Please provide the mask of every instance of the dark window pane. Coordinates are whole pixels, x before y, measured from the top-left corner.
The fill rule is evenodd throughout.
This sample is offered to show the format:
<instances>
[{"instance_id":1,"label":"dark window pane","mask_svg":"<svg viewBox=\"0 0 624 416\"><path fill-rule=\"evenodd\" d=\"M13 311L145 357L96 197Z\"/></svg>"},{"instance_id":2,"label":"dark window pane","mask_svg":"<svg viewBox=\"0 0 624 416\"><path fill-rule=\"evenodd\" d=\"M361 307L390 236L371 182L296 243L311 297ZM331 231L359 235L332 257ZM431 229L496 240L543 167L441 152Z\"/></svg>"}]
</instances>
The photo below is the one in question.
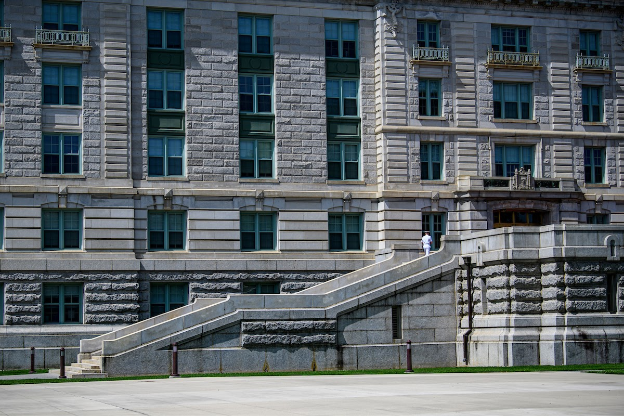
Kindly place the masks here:
<instances>
[{"instance_id":1,"label":"dark window pane","mask_svg":"<svg viewBox=\"0 0 624 416\"><path fill-rule=\"evenodd\" d=\"M441 164L437 162L433 162L432 166L433 170L433 180L437 180L441 179Z\"/></svg>"},{"instance_id":2,"label":"dark window pane","mask_svg":"<svg viewBox=\"0 0 624 416\"><path fill-rule=\"evenodd\" d=\"M270 160L261 160L258 162L259 168L259 177L272 177L272 161Z\"/></svg>"},{"instance_id":3,"label":"dark window pane","mask_svg":"<svg viewBox=\"0 0 624 416\"><path fill-rule=\"evenodd\" d=\"M338 180L342 179L341 167L341 163L339 162L328 162L328 179L331 179Z\"/></svg>"},{"instance_id":4,"label":"dark window pane","mask_svg":"<svg viewBox=\"0 0 624 416\"><path fill-rule=\"evenodd\" d=\"M419 100L419 114L422 115L428 115L427 112L427 101L426 97L421 97Z\"/></svg>"},{"instance_id":5,"label":"dark window pane","mask_svg":"<svg viewBox=\"0 0 624 416\"><path fill-rule=\"evenodd\" d=\"M357 100L353 99L344 99L344 115L347 116L356 116L357 114Z\"/></svg>"},{"instance_id":6,"label":"dark window pane","mask_svg":"<svg viewBox=\"0 0 624 416\"><path fill-rule=\"evenodd\" d=\"M327 111L328 115L335 115L339 116L340 114L340 99L338 98L327 98Z\"/></svg>"},{"instance_id":7,"label":"dark window pane","mask_svg":"<svg viewBox=\"0 0 624 416\"><path fill-rule=\"evenodd\" d=\"M345 179L347 180L354 179L358 179L359 175L358 162L345 162Z\"/></svg>"},{"instance_id":8,"label":"dark window pane","mask_svg":"<svg viewBox=\"0 0 624 416\"><path fill-rule=\"evenodd\" d=\"M255 250L255 233L251 232L242 232L241 235L241 249L244 250Z\"/></svg>"},{"instance_id":9,"label":"dark window pane","mask_svg":"<svg viewBox=\"0 0 624 416\"><path fill-rule=\"evenodd\" d=\"M75 105L79 104L79 87L75 86L64 86L64 95L63 104L71 105Z\"/></svg>"},{"instance_id":10,"label":"dark window pane","mask_svg":"<svg viewBox=\"0 0 624 416\"><path fill-rule=\"evenodd\" d=\"M164 304L151 304L150 307L151 316L153 317L154 316L159 315L166 312L166 309Z\"/></svg>"},{"instance_id":11,"label":"dark window pane","mask_svg":"<svg viewBox=\"0 0 624 416\"><path fill-rule=\"evenodd\" d=\"M60 91L59 86L51 85L45 85L44 88L44 104L60 104L59 97L59 93Z\"/></svg>"},{"instance_id":12,"label":"dark window pane","mask_svg":"<svg viewBox=\"0 0 624 416\"><path fill-rule=\"evenodd\" d=\"M79 242L79 231L77 230L68 230L64 231L64 247L62 248L71 249L77 249L80 247Z\"/></svg>"},{"instance_id":13,"label":"dark window pane","mask_svg":"<svg viewBox=\"0 0 624 416\"><path fill-rule=\"evenodd\" d=\"M79 30L79 26L76 24L70 24L66 23L64 24L63 25L63 30L68 31L77 31Z\"/></svg>"},{"instance_id":14,"label":"dark window pane","mask_svg":"<svg viewBox=\"0 0 624 416\"><path fill-rule=\"evenodd\" d=\"M252 160L241 160L241 177L252 177L252 179L255 175L254 168L254 161Z\"/></svg>"},{"instance_id":15,"label":"dark window pane","mask_svg":"<svg viewBox=\"0 0 624 416\"><path fill-rule=\"evenodd\" d=\"M164 159L161 157L150 157L149 160L149 166L148 175L153 176L159 176L164 175L163 166L164 168Z\"/></svg>"},{"instance_id":16,"label":"dark window pane","mask_svg":"<svg viewBox=\"0 0 624 416\"><path fill-rule=\"evenodd\" d=\"M516 102L507 102L505 105L505 118L512 119L517 119L518 117L518 106Z\"/></svg>"},{"instance_id":17,"label":"dark window pane","mask_svg":"<svg viewBox=\"0 0 624 416\"><path fill-rule=\"evenodd\" d=\"M256 53L269 54L270 52L270 37L262 36L257 36L257 48Z\"/></svg>"},{"instance_id":18,"label":"dark window pane","mask_svg":"<svg viewBox=\"0 0 624 416\"><path fill-rule=\"evenodd\" d=\"M159 30L148 30L148 47L153 48L162 48L162 32Z\"/></svg>"},{"instance_id":19,"label":"dark window pane","mask_svg":"<svg viewBox=\"0 0 624 416\"><path fill-rule=\"evenodd\" d=\"M494 104L494 118L502 118L502 111L501 102L499 101L495 101Z\"/></svg>"},{"instance_id":20,"label":"dark window pane","mask_svg":"<svg viewBox=\"0 0 624 416\"><path fill-rule=\"evenodd\" d=\"M343 41L343 57L346 58L355 58L356 56L356 45L354 41Z\"/></svg>"},{"instance_id":21,"label":"dark window pane","mask_svg":"<svg viewBox=\"0 0 624 416\"><path fill-rule=\"evenodd\" d=\"M58 230L44 230L44 249L50 249L59 248L59 237L60 235Z\"/></svg>"},{"instance_id":22,"label":"dark window pane","mask_svg":"<svg viewBox=\"0 0 624 416\"><path fill-rule=\"evenodd\" d=\"M325 42L326 52L326 56L329 57L338 57L339 55L339 44L338 40L326 40Z\"/></svg>"},{"instance_id":23,"label":"dark window pane","mask_svg":"<svg viewBox=\"0 0 624 416\"><path fill-rule=\"evenodd\" d=\"M246 53L252 53L252 36L248 35L239 35L239 52Z\"/></svg>"},{"instance_id":24,"label":"dark window pane","mask_svg":"<svg viewBox=\"0 0 624 416\"><path fill-rule=\"evenodd\" d=\"M78 155L65 155L64 158L64 169L63 173L68 174L78 174L79 172L79 159Z\"/></svg>"},{"instance_id":25,"label":"dark window pane","mask_svg":"<svg viewBox=\"0 0 624 416\"><path fill-rule=\"evenodd\" d=\"M65 305L64 308L64 323L79 323L80 321L79 309L79 305Z\"/></svg>"},{"instance_id":26,"label":"dark window pane","mask_svg":"<svg viewBox=\"0 0 624 416\"><path fill-rule=\"evenodd\" d=\"M342 234L340 233L330 233L329 238L329 249L332 250L341 250L343 249L342 242Z\"/></svg>"},{"instance_id":27,"label":"dark window pane","mask_svg":"<svg viewBox=\"0 0 624 416\"><path fill-rule=\"evenodd\" d=\"M174 49L181 49L181 32L177 31L167 31L167 48Z\"/></svg>"},{"instance_id":28,"label":"dark window pane","mask_svg":"<svg viewBox=\"0 0 624 416\"><path fill-rule=\"evenodd\" d=\"M44 323L60 323L59 318L59 306L57 305L44 305Z\"/></svg>"},{"instance_id":29,"label":"dark window pane","mask_svg":"<svg viewBox=\"0 0 624 416\"><path fill-rule=\"evenodd\" d=\"M165 248L164 239L164 232L162 231L151 231L150 234L150 249L163 249Z\"/></svg>"},{"instance_id":30,"label":"dark window pane","mask_svg":"<svg viewBox=\"0 0 624 416\"><path fill-rule=\"evenodd\" d=\"M597 183L602 183L603 174L602 169L603 168L599 166L595 166L594 169L594 182Z\"/></svg>"},{"instance_id":31,"label":"dark window pane","mask_svg":"<svg viewBox=\"0 0 624 416\"><path fill-rule=\"evenodd\" d=\"M163 91L157 90L149 90L148 93L148 108L162 109L164 106L163 95Z\"/></svg>"},{"instance_id":32,"label":"dark window pane","mask_svg":"<svg viewBox=\"0 0 624 416\"><path fill-rule=\"evenodd\" d=\"M522 103L521 105L522 115L522 119L530 119L530 107L528 103Z\"/></svg>"},{"instance_id":33,"label":"dark window pane","mask_svg":"<svg viewBox=\"0 0 624 416\"><path fill-rule=\"evenodd\" d=\"M183 241L183 232L179 232L178 231L174 232L169 232L169 249L182 249L184 248Z\"/></svg>"},{"instance_id":34,"label":"dark window pane","mask_svg":"<svg viewBox=\"0 0 624 416\"><path fill-rule=\"evenodd\" d=\"M271 96L265 95L259 95L258 98L258 112L265 113L270 113L271 111Z\"/></svg>"},{"instance_id":35,"label":"dark window pane","mask_svg":"<svg viewBox=\"0 0 624 416\"><path fill-rule=\"evenodd\" d=\"M169 158L168 161L168 175L175 175L177 176L182 175L182 159L180 158Z\"/></svg>"},{"instance_id":36,"label":"dark window pane","mask_svg":"<svg viewBox=\"0 0 624 416\"><path fill-rule=\"evenodd\" d=\"M56 174L60 173L59 166L59 156L57 155L44 155L44 160L43 173L46 174Z\"/></svg>"},{"instance_id":37,"label":"dark window pane","mask_svg":"<svg viewBox=\"0 0 624 416\"><path fill-rule=\"evenodd\" d=\"M439 116L439 109L438 111L439 105L439 100L437 99L431 99L430 105L431 113L430 115L433 116Z\"/></svg>"},{"instance_id":38,"label":"dark window pane","mask_svg":"<svg viewBox=\"0 0 624 416\"><path fill-rule=\"evenodd\" d=\"M172 109L181 109L182 107L182 95L181 91L168 91L167 94L167 108Z\"/></svg>"},{"instance_id":39,"label":"dark window pane","mask_svg":"<svg viewBox=\"0 0 624 416\"><path fill-rule=\"evenodd\" d=\"M44 22L43 25L43 29L54 30L59 30L59 26L58 23Z\"/></svg>"},{"instance_id":40,"label":"dark window pane","mask_svg":"<svg viewBox=\"0 0 624 416\"><path fill-rule=\"evenodd\" d=\"M347 233L347 250L360 250L360 237L359 233Z\"/></svg>"},{"instance_id":41,"label":"dark window pane","mask_svg":"<svg viewBox=\"0 0 624 416\"><path fill-rule=\"evenodd\" d=\"M497 163L495 166L495 176L504 176L503 173L503 167L502 163L500 164Z\"/></svg>"},{"instance_id":42,"label":"dark window pane","mask_svg":"<svg viewBox=\"0 0 624 416\"><path fill-rule=\"evenodd\" d=\"M430 179L429 174L429 162L425 161L421 161L421 179L424 180L428 180Z\"/></svg>"},{"instance_id":43,"label":"dark window pane","mask_svg":"<svg viewBox=\"0 0 624 416\"><path fill-rule=\"evenodd\" d=\"M253 95L247 94L240 94L240 111L243 112L253 112Z\"/></svg>"},{"instance_id":44,"label":"dark window pane","mask_svg":"<svg viewBox=\"0 0 624 416\"><path fill-rule=\"evenodd\" d=\"M263 250L270 250L274 248L274 242L273 233L271 232L261 232L259 236L260 238L260 249Z\"/></svg>"}]
</instances>

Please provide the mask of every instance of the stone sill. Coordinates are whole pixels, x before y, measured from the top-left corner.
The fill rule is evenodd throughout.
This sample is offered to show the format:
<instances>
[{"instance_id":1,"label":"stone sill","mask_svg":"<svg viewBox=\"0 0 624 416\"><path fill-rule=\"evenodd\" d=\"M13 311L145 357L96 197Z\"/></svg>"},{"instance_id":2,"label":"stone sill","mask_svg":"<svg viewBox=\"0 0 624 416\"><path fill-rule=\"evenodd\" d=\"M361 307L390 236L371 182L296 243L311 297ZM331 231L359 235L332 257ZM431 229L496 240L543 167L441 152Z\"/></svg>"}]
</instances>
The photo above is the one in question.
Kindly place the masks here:
<instances>
[{"instance_id":1,"label":"stone sill","mask_svg":"<svg viewBox=\"0 0 624 416\"><path fill-rule=\"evenodd\" d=\"M63 179L85 179L85 176L81 174L42 174L41 173L40 178L44 178Z\"/></svg>"},{"instance_id":2,"label":"stone sill","mask_svg":"<svg viewBox=\"0 0 624 416\"><path fill-rule=\"evenodd\" d=\"M410 61L411 65L421 65L442 66L450 66L453 64L449 61L445 61L425 60L415 60L413 59Z\"/></svg>"},{"instance_id":3,"label":"stone sill","mask_svg":"<svg viewBox=\"0 0 624 416\"><path fill-rule=\"evenodd\" d=\"M69 109L82 110L82 105L71 105L51 104L44 104L40 106L43 109Z\"/></svg>"},{"instance_id":4,"label":"stone sill","mask_svg":"<svg viewBox=\"0 0 624 416\"><path fill-rule=\"evenodd\" d=\"M279 179L273 178L239 178L238 181L240 183L280 183Z\"/></svg>"},{"instance_id":5,"label":"stone sill","mask_svg":"<svg viewBox=\"0 0 624 416\"><path fill-rule=\"evenodd\" d=\"M490 121L493 123L515 123L534 124L538 124L538 121L533 119L529 120L521 119L497 119L495 118Z\"/></svg>"},{"instance_id":6,"label":"stone sill","mask_svg":"<svg viewBox=\"0 0 624 416\"><path fill-rule=\"evenodd\" d=\"M421 180L421 185L446 185L450 184L446 181L444 180Z\"/></svg>"},{"instance_id":7,"label":"stone sill","mask_svg":"<svg viewBox=\"0 0 624 416\"><path fill-rule=\"evenodd\" d=\"M93 50L91 46L70 45L50 44L33 43L32 47L36 48L47 49L70 50L84 51L88 51Z\"/></svg>"},{"instance_id":8,"label":"stone sill","mask_svg":"<svg viewBox=\"0 0 624 416\"><path fill-rule=\"evenodd\" d=\"M447 121L447 118L444 116L424 116L418 115L418 118L416 119L423 120L428 120L443 121Z\"/></svg>"},{"instance_id":9,"label":"stone sill","mask_svg":"<svg viewBox=\"0 0 624 416\"><path fill-rule=\"evenodd\" d=\"M186 177L166 176L160 177L151 177L149 176L145 179L148 181L172 181L189 182L189 179Z\"/></svg>"},{"instance_id":10,"label":"stone sill","mask_svg":"<svg viewBox=\"0 0 624 416\"><path fill-rule=\"evenodd\" d=\"M610 184L587 184L586 182L585 187L588 188L609 188L611 187Z\"/></svg>"},{"instance_id":11,"label":"stone sill","mask_svg":"<svg viewBox=\"0 0 624 416\"><path fill-rule=\"evenodd\" d=\"M605 122L582 122L581 125L584 126L607 126L609 125Z\"/></svg>"},{"instance_id":12,"label":"stone sill","mask_svg":"<svg viewBox=\"0 0 624 416\"><path fill-rule=\"evenodd\" d=\"M327 180L326 183L328 185L366 185L365 181L357 180Z\"/></svg>"},{"instance_id":13,"label":"stone sill","mask_svg":"<svg viewBox=\"0 0 624 416\"><path fill-rule=\"evenodd\" d=\"M486 62L485 67L489 69L491 68L494 69L502 69L523 70L540 70L544 68L541 66L530 66L518 65L498 64L494 63L488 64Z\"/></svg>"},{"instance_id":14,"label":"stone sill","mask_svg":"<svg viewBox=\"0 0 624 416\"><path fill-rule=\"evenodd\" d=\"M605 74L610 74L614 71L613 70L600 68L581 68L575 67L573 72L584 72L588 73Z\"/></svg>"}]
</instances>

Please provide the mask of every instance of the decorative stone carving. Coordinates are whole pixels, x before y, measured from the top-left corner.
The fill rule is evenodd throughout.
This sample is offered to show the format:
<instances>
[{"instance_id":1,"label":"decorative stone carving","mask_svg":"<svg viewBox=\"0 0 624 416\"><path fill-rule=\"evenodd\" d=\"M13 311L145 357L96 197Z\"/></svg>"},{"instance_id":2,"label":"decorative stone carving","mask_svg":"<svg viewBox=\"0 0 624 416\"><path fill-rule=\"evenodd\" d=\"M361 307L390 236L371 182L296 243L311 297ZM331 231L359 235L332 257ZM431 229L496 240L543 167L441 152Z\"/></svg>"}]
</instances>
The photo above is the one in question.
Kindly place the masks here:
<instances>
[{"instance_id":1,"label":"decorative stone carving","mask_svg":"<svg viewBox=\"0 0 624 416\"><path fill-rule=\"evenodd\" d=\"M515 173L511 181L511 190L531 190L535 189L534 181L531 175L531 170L525 171L523 167L519 169L515 169Z\"/></svg>"},{"instance_id":2,"label":"decorative stone carving","mask_svg":"<svg viewBox=\"0 0 624 416\"><path fill-rule=\"evenodd\" d=\"M386 18L385 30L391 33L393 38L396 38L397 34L400 29L400 24L397 17L401 12L403 16L404 12L403 4L401 4L400 0L393 0L389 3L383 3L378 7L382 10L382 16Z\"/></svg>"}]
</instances>

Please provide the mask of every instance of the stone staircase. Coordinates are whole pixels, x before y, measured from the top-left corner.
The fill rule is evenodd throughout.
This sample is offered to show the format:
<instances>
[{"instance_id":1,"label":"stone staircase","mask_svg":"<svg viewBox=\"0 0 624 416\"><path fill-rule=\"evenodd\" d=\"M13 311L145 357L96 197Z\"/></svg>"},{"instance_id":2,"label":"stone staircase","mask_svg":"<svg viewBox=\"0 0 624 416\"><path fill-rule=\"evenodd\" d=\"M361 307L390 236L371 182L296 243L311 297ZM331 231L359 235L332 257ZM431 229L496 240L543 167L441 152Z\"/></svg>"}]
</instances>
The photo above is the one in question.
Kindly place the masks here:
<instances>
[{"instance_id":1,"label":"stone staircase","mask_svg":"<svg viewBox=\"0 0 624 416\"><path fill-rule=\"evenodd\" d=\"M102 364L102 357L94 354L80 354L78 358L78 362L72 363L68 366L65 367L65 374L67 378L104 378L108 377L107 373L103 373L101 368ZM60 369L52 369L48 372L51 374L60 375Z\"/></svg>"}]
</instances>

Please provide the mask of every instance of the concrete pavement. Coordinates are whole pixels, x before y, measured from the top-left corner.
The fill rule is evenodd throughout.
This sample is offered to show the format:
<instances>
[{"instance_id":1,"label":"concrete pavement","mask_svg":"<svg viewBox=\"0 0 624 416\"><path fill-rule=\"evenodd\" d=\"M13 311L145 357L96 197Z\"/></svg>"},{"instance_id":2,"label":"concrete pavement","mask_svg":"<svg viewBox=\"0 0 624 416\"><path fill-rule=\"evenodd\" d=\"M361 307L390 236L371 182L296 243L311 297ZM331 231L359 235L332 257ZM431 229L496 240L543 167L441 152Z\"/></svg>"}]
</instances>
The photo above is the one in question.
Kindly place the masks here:
<instances>
[{"instance_id":1,"label":"concrete pavement","mask_svg":"<svg viewBox=\"0 0 624 416\"><path fill-rule=\"evenodd\" d=\"M176 379L0 386L0 415L87 415L92 416L153 415L248 415L252 416L335 415L477 415L481 416L552 415L624 415L624 376L568 372L540 373L440 374L268 377L188 378Z\"/></svg>"}]
</instances>

